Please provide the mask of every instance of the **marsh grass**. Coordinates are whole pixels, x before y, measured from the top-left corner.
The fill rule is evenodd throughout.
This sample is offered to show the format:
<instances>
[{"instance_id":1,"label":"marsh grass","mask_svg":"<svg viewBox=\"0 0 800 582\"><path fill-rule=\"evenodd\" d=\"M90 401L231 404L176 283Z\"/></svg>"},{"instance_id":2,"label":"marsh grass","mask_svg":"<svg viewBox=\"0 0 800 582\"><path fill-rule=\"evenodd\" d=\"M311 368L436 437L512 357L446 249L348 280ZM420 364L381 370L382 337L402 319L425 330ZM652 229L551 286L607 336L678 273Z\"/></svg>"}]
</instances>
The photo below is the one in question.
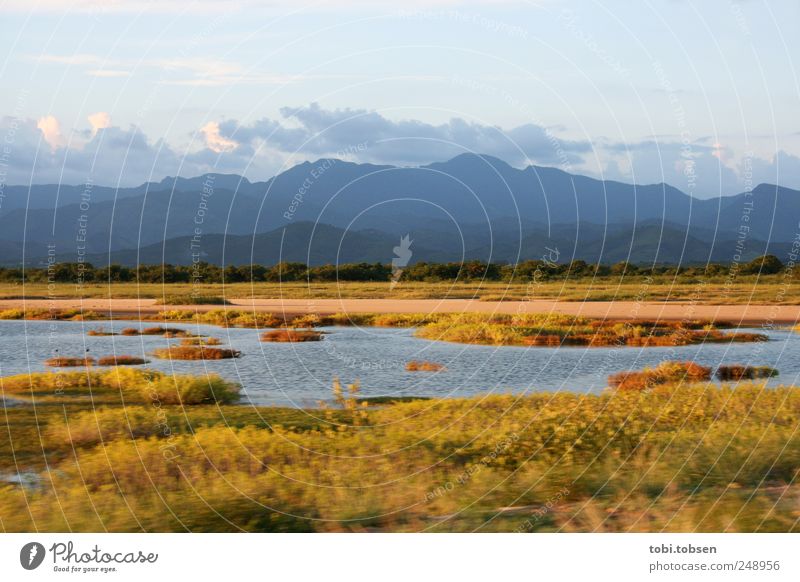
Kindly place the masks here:
<instances>
[{"instance_id":1,"label":"marsh grass","mask_svg":"<svg viewBox=\"0 0 800 582\"><path fill-rule=\"evenodd\" d=\"M241 352L233 349L209 347L200 345L202 346L173 346L157 349L152 352L153 356L160 359L187 360L215 360L237 358L241 357Z\"/></svg>"},{"instance_id":2,"label":"marsh grass","mask_svg":"<svg viewBox=\"0 0 800 582\"><path fill-rule=\"evenodd\" d=\"M669 384L694 383L711 380L711 368L702 366L690 361L686 362L666 361L653 368L645 368L640 371L627 371L613 374L608 377L609 386L622 390L642 391L647 390L659 385Z\"/></svg>"},{"instance_id":3,"label":"marsh grass","mask_svg":"<svg viewBox=\"0 0 800 582\"><path fill-rule=\"evenodd\" d=\"M135 365L141 365L149 363L149 361L140 357L129 355L113 355L101 357L97 361L97 366L112 366Z\"/></svg>"},{"instance_id":4,"label":"marsh grass","mask_svg":"<svg viewBox=\"0 0 800 582\"><path fill-rule=\"evenodd\" d=\"M767 366L751 366L740 364L722 365L717 368L715 376L722 381L731 381L748 380L775 377L779 375L778 370Z\"/></svg>"},{"instance_id":5,"label":"marsh grass","mask_svg":"<svg viewBox=\"0 0 800 582\"><path fill-rule=\"evenodd\" d=\"M201 295L184 294L180 295L170 295L162 298L157 304L162 305L228 305L229 303L224 297L216 295Z\"/></svg>"},{"instance_id":6,"label":"marsh grass","mask_svg":"<svg viewBox=\"0 0 800 582\"><path fill-rule=\"evenodd\" d=\"M406 363L405 369L408 371L413 371L434 372L446 370L446 367L443 365L435 362L427 361L421 361L413 360Z\"/></svg>"},{"instance_id":7,"label":"marsh grass","mask_svg":"<svg viewBox=\"0 0 800 582\"><path fill-rule=\"evenodd\" d=\"M51 367L82 367L92 366L95 364L95 360L90 357L77 358L71 357L56 357L45 360L44 365Z\"/></svg>"},{"instance_id":8,"label":"marsh grass","mask_svg":"<svg viewBox=\"0 0 800 582\"><path fill-rule=\"evenodd\" d=\"M205 296L247 299L317 299L360 298L505 300L557 299L563 301L640 301L644 276L604 276L591 279L570 280L567 285L563 280L540 281L532 295L528 280L520 279L511 282L491 281L428 282L406 281L392 288L387 282L271 282L207 283L199 285L192 283L102 283L86 282L77 290L73 283L26 282L24 286L13 283L0 283L0 297L18 298L24 290L26 297L87 298L147 298L162 299L164 295L189 296L194 293ZM780 290L786 291L784 304L800 305L800 287L792 284L786 290L783 274L762 276L740 275L732 285L725 275L705 279L700 303L769 304ZM677 277L661 275L648 278L647 301L697 301L697 279L693 277Z\"/></svg>"},{"instance_id":9,"label":"marsh grass","mask_svg":"<svg viewBox=\"0 0 800 582\"><path fill-rule=\"evenodd\" d=\"M221 345L222 341L217 338L213 337L186 337L180 340L180 346L212 346Z\"/></svg>"},{"instance_id":10,"label":"marsh grass","mask_svg":"<svg viewBox=\"0 0 800 582\"><path fill-rule=\"evenodd\" d=\"M223 406L163 406L160 413L151 406L81 408L50 405L9 409L0 429L0 462L13 469L35 471L43 486L0 485L0 515L5 531L423 531L699 531L798 531L797 510L800 437L795 429L800 411L800 388L740 384L736 386L657 385L648 391L615 391L597 395L561 392L388 403L362 408L358 396L341 385L342 399L356 401L357 407L313 411Z\"/></svg>"},{"instance_id":11,"label":"marsh grass","mask_svg":"<svg viewBox=\"0 0 800 582\"><path fill-rule=\"evenodd\" d=\"M240 385L223 380L216 373L202 376L180 375L169 375L153 370L122 367L114 367L103 371L86 369L82 371L30 373L0 378L0 388L4 394L20 400L51 402L66 402L85 401L102 403L107 402L155 402L169 404L229 403L238 400Z\"/></svg>"},{"instance_id":12,"label":"marsh grass","mask_svg":"<svg viewBox=\"0 0 800 582\"><path fill-rule=\"evenodd\" d=\"M31 308L27 309L12 309L0 310L0 320L60 320L83 321L103 319L107 318L93 311L83 311L79 309L58 309Z\"/></svg>"},{"instance_id":13,"label":"marsh grass","mask_svg":"<svg viewBox=\"0 0 800 582\"><path fill-rule=\"evenodd\" d=\"M306 342L321 341L323 338L323 332L312 330L290 329L279 329L263 333L260 337L260 341L265 342L289 343L300 342Z\"/></svg>"},{"instance_id":14,"label":"marsh grass","mask_svg":"<svg viewBox=\"0 0 800 582\"><path fill-rule=\"evenodd\" d=\"M510 315L469 313L471 314L430 314L414 334L420 337L433 340L475 344L544 347L562 346L615 347L634 347L677 346L711 342L753 342L766 341L768 336L761 334L720 331L732 326L724 321L714 324L705 321L683 322L627 322L594 319L557 314L524 314Z\"/></svg>"},{"instance_id":15,"label":"marsh grass","mask_svg":"<svg viewBox=\"0 0 800 582\"><path fill-rule=\"evenodd\" d=\"M112 332L106 330L101 328L93 329L87 332L87 336L96 336L100 337L111 336L119 335L119 334Z\"/></svg>"}]
</instances>

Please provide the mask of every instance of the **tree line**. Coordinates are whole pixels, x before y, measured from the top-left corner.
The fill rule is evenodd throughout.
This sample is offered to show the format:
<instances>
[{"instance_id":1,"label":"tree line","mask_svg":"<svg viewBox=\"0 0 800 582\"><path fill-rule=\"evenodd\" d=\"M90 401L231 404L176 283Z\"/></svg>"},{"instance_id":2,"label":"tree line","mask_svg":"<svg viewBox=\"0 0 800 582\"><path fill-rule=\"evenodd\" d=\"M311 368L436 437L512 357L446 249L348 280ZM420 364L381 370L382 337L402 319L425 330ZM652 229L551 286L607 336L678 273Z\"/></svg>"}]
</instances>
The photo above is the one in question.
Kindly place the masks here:
<instances>
[{"instance_id":1,"label":"tree line","mask_svg":"<svg viewBox=\"0 0 800 582\"><path fill-rule=\"evenodd\" d=\"M713 264L698 266L652 266L644 267L625 262L610 265L592 264L579 260L563 263L533 260L521 262L515 265L483 262L477 260L460 263L416 263L394 272L390 264L372 263L312 266L294 262L283 262L273 266L249 265L223 267L203 262L188 266L166 264L129 267L118 265L95 267L87 263L56 263L46 268L0 268L0 282L57 283L98 283L109 282L178 283L296 282L300 281L323 282L343 281L362 282L387 282L395 278L404 281L435 282L488 280L493 281L544 281L571 278L577 279L599 276L653 276L722 277L732 275L763 275L781 273L784 269L782 262L773 255L765 255L743 264Z\"/></svg>"}]
</instances>

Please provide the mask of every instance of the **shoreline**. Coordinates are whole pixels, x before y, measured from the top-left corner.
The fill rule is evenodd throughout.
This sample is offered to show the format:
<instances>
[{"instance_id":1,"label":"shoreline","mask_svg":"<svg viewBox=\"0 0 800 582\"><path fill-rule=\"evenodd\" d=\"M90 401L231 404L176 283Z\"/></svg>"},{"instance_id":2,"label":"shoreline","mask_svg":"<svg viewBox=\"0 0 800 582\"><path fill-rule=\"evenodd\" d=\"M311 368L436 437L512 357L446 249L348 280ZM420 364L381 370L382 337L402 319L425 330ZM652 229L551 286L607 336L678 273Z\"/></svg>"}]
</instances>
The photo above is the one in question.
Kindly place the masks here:
<instances>
[{"instance_id":1,"label":"shoreline","mask_svg":"<svg viewBox=\"0 0 800 582\"><path fill-rule=\"evenodd\" d=\"M520 313L554 313L602 319L637 321L670 321L693 320L725 321L740 325L790 325L800 323L800 305L738 304L717 305L695 304L688 302L652 302L618 301L579 302L545 300L523 301L485 301L465 299L228 299L229 305L158 305L156 299L38 299L0 299L0 310L25 308L32 309L79 309L101 313L114 318L137 319L141 317L151 318L162 311L185 310L204 312L223 309L237 309L281 315L351 313L485 313L509 314Z\"/></svg>"}]
</instances>

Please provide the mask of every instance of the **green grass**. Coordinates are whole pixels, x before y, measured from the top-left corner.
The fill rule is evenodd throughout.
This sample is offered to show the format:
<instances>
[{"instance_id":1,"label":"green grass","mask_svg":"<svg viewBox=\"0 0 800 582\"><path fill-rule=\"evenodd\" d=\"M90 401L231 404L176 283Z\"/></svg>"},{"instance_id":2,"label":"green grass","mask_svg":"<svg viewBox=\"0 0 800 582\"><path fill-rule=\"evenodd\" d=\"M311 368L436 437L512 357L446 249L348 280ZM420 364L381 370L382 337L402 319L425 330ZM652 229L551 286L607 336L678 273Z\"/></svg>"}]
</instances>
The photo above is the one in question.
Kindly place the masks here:
<instances>
[{"instance_id":1,"label":"green grass","mask_svg":"<svg viewBox=\"0 0 800 582\"><path fill-rule=\"evenodd\" d=\"M5 531L635 531L798 531L800 389L743 384L735 388L701 384L656 386L647 392L611 391L597 396L566 392L401 402L360 400L355 408L306 410L217 405L92 405L65 397L58 403L4 409L0 431L0 469L38 473L41 487L0 486L0 522Z\"/></svg>"}]
</instances>

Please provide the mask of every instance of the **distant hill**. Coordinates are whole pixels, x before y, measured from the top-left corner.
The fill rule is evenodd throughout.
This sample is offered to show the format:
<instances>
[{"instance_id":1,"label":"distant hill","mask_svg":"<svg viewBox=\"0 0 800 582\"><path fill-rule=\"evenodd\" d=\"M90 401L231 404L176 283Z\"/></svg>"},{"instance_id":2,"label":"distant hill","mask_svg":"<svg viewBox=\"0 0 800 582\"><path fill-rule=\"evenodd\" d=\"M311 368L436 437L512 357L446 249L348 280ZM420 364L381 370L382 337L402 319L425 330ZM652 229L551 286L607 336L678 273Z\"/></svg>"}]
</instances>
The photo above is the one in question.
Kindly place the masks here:
<instances>
[{"instance_id":1,"label":"distant hill","mask_svg":"<svg viewBox=\"0 0 800 582\"><path fill-rule=\"evenodd\" d=\"M142 262L185 262L187 240L200 236L209 262L249 263L253 255L264 259L312 252L312 262L334 262L342 240L342 256L389 261L398 238L408 233L414 241L414 260L457 260L474 258L510 261L539 258L547 245L558 245L563 257L612 262L618 258L644 263L731 261L737 254L751 258L767 249L782 249L794 239L800 220L800 191L764 184L745 194L705 200L697 200L666 184L638 185L598 180L545 167L514 168L494 157L464 154L446 162L411 168L355 163L327 159L302 163L265 182L252 182L235 175L214 174L192 178L170 178L126 190L92 186L89 199L81 198L84 186L8 187L0 214L0 263L20 264L24 247L26 260L32 264L46 255L48 244L55 245L58 258L75 261L79 252L99 261Z\"/></svg>"}]
</instances>

